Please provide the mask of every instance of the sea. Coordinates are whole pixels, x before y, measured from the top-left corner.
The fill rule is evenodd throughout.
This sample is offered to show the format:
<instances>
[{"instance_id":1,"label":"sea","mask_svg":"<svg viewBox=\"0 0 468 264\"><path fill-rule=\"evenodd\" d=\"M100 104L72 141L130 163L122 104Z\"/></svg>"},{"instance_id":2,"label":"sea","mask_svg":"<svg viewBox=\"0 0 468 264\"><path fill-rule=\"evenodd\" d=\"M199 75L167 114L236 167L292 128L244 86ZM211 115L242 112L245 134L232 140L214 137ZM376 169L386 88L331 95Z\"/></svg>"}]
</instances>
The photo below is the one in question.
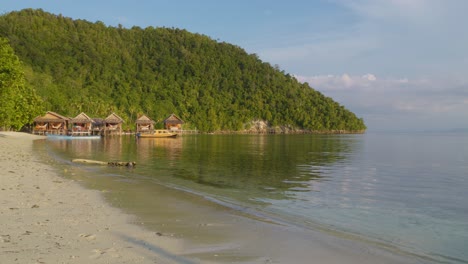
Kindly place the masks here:
<instances>
[{"instance_id":1,"label":"sea","mask_svg":"<svg viewBox=\"0 0 468 264\"><path fill-rule=\"evenodd\" d=\"M163 227L156 219L161 216L161 208L151 204L160 195L169 195L162 189L187 194L178 199L202 199L216 205L214 210L233 212L253 220L292 226L299 230L321 232L344 239L364 243L418 260L422 263L468 263L468 133L399 133L369 132L364 134L322 135L226 135L186 134L174 139L138 139L133 136L110 137L97 140L45 140L39 145L67 177L81 177L87 186L106 193L110 203L142 219L155 229ZM72 163L74 157L104 161L134 161L137 165L133 168L119 168ZM188 212L197 210L174 206L176 210ZM179 213L174 221L184 221Z\"/></svg>"}]
</instances>

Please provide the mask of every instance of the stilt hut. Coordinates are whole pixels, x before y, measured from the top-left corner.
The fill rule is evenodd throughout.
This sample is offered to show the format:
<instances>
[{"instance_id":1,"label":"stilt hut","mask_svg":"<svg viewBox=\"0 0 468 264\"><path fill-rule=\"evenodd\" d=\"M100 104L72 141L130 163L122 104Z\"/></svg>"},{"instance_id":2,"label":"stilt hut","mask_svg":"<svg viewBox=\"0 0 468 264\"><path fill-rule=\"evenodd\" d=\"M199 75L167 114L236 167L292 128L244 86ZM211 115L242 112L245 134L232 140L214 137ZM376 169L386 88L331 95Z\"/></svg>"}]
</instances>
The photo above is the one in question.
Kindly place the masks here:
<instances>
[{"instance_id":1,"label":"stilt hut","mask_svg":"<svg viewBox=\"0 0 468 264\"><path fill-rule=\"evenodd\" d=\"M141 115L136 121L136 132L139 133L153 133L154 131L154 126L155 122L151 119L145 115Z\"/></svg>"},{"instance_id":2,"label":"stilt hut","mask_svg":"<svg viewBox=\"0 0 468 264\"><path fill-rule=\"evenodd\" d=\"M94 135L101 135L103 133L105 126L104 119L100 118L92 118L93 122L92 133Z\"/></svg>"},{"instance_id":3,"label":"stilt hut","mask_svg":"<svg viewBox=\"0 0 468 264\"><path fill-rule=\"evenodd\" d=\"M122 124L124 121L123 119L116 114L114 113L113 113L104 119L104 131L106 135L119 134L123 133L122 132Z\"/></svg>"},{"instance_id":4,"label":"stilt hut","mask_svg":"<svg viewBox=\"0 0 468 264\"><path fill-rule=\"evenodd\" d=\"M39 116L34 119L34 123L33 132L35 134L41 134L43 135L47 133L50 134L58 134L63 135L67 134L68 130L68 124L70 119L52 111L48 111L44 116Z\"/></svg>"},{"instance_id":5,"label":"stilt hut","mask_svg":"<svg viewBox=\"0 0 468 264\"><path fill-rule=\"evenodd\" d=\"M72 134L75 135L91 135L94 121L88 116L86 114L82 112L74 118L73 117L70 121L72 128Z\"/></svg>"},{"instance_id":6,"label":"stilt hut","mask_svg":"<svg viewBox=\"0 0 468 264\"><path fill-rule=\"evenodd\" d=\"M177 116L174 113L164 120L164 126L167 130L176 131L182 130L182 124L184 124L184 121Z\"/></svg>"}]
</instances>

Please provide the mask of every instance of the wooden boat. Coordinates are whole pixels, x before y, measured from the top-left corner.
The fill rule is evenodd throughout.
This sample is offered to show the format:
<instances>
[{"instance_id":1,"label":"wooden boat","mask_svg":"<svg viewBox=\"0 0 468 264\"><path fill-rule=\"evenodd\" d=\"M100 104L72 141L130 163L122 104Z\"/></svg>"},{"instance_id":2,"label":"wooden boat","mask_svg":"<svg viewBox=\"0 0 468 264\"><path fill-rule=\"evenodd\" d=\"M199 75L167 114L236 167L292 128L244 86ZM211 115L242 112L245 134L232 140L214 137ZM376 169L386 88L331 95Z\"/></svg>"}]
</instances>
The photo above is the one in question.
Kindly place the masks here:
<instances>
[{"instance_id":1,"label":"wooden boat","mask_svg":"<svg viewBox=\"0 0 468 264\"><path fill-rule=\"evenodd\" d=\"M142 138L173 138L177 137L177 133L172 132L168 130L155 130L154 133L145 134L139 133L137 133L137 137Z\"/></svg>"},{"instance_id":2,"label":"wooden boat","mask_svg":"<svg viewBox=\"0 0 468 264\"><path fill-rule=\"evenodd\" d=\"M73 139L71 140L80 139L89 139L87 140L94 139L101 139L101 136L97 135L64 135L50 134L46 134L47 138L47 139L62 140L68 140Z\"/></svg>"}]
</instances>

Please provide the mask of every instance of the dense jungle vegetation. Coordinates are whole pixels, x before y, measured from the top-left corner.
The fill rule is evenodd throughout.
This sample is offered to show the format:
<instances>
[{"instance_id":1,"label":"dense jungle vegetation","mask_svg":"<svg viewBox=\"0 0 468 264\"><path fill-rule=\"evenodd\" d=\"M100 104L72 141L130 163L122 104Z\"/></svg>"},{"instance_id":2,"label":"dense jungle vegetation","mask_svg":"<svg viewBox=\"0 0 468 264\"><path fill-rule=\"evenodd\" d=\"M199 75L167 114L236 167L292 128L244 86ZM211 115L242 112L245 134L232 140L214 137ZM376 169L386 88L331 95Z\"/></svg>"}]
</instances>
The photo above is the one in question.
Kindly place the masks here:
<instances>
[{"instance_id":1,"label":"dense jungle vegetation","mask_svg":"<svg viewBox=\"0 0 468 264\"><path fill-rule=\"evenodd\" d=\"M7 110L3 101L12 101L22 94L29 94L23 103L14 103L32 113L27 117L42 111L51 110L72 118L83 111L92 117L105 117L113 111L125 119L128 126L132 127L133 121L141 114L145 114L160 122L171 113L175 113L187 123L187 128L208 132L242 130L253 120L265 120L272 126L285 126L316 131L330 131L335 130L362 131L366 128L362 120L336 102L310 87L307 83L301 84L292 76L234 45L216 41L205 35L195 34L182 29L170 28L110 27L99 21L94 23L83 20L77 20L33 9L26 9L0 16L1 50L6 49L11 56L19 58L14 68L22 68L20 79L22 92L15 93L10 83L2 81L3 75L8 75L7 66L0 65L0 94L2 103L0 112L0 126L10 126L1 119L22 110L11 106Z\"/></svg>"}]
</instances>

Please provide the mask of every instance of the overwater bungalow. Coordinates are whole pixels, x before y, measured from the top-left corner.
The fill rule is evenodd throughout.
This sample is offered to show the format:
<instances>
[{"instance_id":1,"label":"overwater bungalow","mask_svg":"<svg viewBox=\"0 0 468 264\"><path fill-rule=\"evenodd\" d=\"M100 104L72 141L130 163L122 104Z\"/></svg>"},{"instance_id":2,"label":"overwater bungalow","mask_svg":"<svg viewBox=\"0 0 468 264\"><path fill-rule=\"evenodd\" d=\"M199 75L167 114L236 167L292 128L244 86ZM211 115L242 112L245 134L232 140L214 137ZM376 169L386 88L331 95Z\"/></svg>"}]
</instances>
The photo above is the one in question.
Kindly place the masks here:
<instances>
[{"instance_id":1,"label":"overwater bungalow","mask_svg":"<svg viewBox=\"0 0 468 264\"><path fill-rule=\"evenodd\" d=\"M104 119L104 134L108 135L117 134L122 134L122 125L124 121L123 119L116 114L114 113L113 113Z\"/></svg>"},{"instance_id":2,"label":"overwater bungalow","mask_svg":"<svg viewBox=\"0 0 468 264\"><path fill-rule=\"evenodd\" d=\"M94 122L91 118L84 113L83 112L70 120L70 123L72 127L72 135L91 135Z\"/></svg>"},{"instance_id":3,"label":"overwater bungalow","mask_svg":"<svg viewBox=\"0 0 468 264\"><path fill-rule=\"evenodd\" d=\"M167 118L163 121L164 125L164 126L167 130L176 131L182 130L182 125L185 122L173 113Z\"/></svg>"},{"instance_id":4,"label":"overwater bungalow","mask_svg":"<svg viewBox=\"0 0 468 264\"><path fill-rule=\"evenodd\" d=\"M101 135L104 130L105 126L104 119L100 118L92 118L93 122L94 121L92 129L92 134L95 135Z\"/></svg>"},{"instance_id":5,"label":"overwater bungalow","mask_svg":"<svg viewBox=\"0 0 468 264\"><path fill-rule=\"evenodd\" d=\"M139 133L153 133L154 131L154 127L155 121L154 121L147 116L145 115L141 115L136 121L136 132Z\"/></svg>"},{"instance_id":6,"label":"overwater bungalow","mask_svg":"<svg viewBox=\"0 0 468 264\"><path fill-rule=\"evenodd\" d=\"M33 134L56 134L63 135L67 134L68 130L68 126L70 119L52 111L48 111L44 116L40 116L36 117L33 121L34 121Z\"/></svg>"}]
</instances>

